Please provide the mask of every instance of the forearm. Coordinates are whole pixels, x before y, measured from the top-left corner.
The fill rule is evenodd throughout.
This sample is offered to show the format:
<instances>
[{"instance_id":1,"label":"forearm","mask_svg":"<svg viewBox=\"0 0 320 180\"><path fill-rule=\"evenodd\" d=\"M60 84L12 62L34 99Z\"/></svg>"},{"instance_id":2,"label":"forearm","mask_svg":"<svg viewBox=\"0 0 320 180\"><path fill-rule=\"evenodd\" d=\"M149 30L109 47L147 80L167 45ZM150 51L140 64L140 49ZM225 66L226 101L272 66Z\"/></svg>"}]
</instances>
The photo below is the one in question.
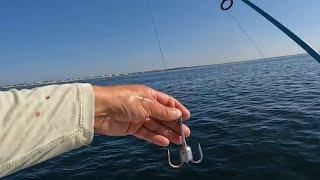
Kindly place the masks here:
<instances>
[{"instance_id":1,"label":"forearm","mask_svg":"<svg viewBox=\"0 0 320 180\"><path fill-rule=\"evenodd\" d=\"M23 90L19 91L15 90L4 92L0 92L0 125L1 129L0 134L0 177L10 174L16 171L44 161L68 151L90 143L93 137L94 115L94 98L92 86L88 84L68 84L66 85L58 85L42 87L30 90Z\"/></svg>"}]
</instances>

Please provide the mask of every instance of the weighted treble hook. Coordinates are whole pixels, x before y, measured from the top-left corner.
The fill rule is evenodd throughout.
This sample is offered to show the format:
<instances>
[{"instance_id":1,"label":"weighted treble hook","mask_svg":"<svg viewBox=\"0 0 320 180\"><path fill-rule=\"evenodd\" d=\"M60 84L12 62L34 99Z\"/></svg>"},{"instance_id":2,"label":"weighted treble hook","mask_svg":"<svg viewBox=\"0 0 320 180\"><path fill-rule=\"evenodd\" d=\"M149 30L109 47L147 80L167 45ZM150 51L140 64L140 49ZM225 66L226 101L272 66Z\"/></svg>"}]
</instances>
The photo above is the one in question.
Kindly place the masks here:
<instances>
[{"instance_id":1,"label":"weighted treble hook","mask_svg":"<svg viewBox=\"0 0 320 180\"><path fill-rule=\"evenodd\" d=\"M178 122L179 122L180 128L181 137L182 141L182 145L179 147L180 157L180 164L176 165L172 164L171 161L170 155L170 151L169 148L167 152L168 154L168 161L169 165L173 168L178 168L182 167L183 164L186 163L190 162L195 163L199 163L202 161L203 157L203 155L201 147L199 143L198 144L198 148L200 156L200 159L196 160L193 159L193 155L192 152L191 147L187 145L183 129L183 120L181 117Z\"/></svg>"}]
</instances>

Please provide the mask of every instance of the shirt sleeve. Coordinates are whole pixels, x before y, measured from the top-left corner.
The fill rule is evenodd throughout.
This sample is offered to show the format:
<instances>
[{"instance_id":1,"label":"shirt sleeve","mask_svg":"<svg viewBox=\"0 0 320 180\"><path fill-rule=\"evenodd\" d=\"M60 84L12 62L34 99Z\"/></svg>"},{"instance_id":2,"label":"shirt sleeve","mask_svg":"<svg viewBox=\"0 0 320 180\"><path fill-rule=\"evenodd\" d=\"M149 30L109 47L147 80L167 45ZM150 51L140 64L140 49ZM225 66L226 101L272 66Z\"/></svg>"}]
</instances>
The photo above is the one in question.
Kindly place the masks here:
<instances>
[{"instance_id":1,"label":"shirt sleeve","mask_svg":"<svg viewBox=\"0 0 320 180\"><path fill-rule=\"evenodd\" d=\"M93 138L94 114L94 98L93 89L90 84L67 84L63 85L53 85L41 87L29 90L13 90L0 92L0 177L6 176L24 168L34 165L64 153L71 150L91 143Z\"/></svg>"}]
</instances>

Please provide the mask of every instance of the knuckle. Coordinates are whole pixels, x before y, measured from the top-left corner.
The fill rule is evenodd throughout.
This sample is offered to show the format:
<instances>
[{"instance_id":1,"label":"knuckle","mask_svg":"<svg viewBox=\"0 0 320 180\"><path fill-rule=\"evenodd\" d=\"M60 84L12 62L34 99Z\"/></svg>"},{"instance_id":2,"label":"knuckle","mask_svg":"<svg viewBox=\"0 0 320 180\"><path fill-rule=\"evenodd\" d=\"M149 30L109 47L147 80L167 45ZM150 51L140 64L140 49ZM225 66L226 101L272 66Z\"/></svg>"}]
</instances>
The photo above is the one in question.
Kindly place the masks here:
<instances>
[{"instance_id":1,"label":"knuckle","mask_svg":"<svg viewBox=\"0 0 320 180\"><path fill-rule=\"evenodd\" d=\"M169 119L170 115L170 110L164 106L161 108L163 108L164 116L165 119Z\"/></svg>"},{"instance_id":2,"label":"knuckle","mask_svg":"<svg viewBox=\"0 0 320 180\"><path fill-rule=\"evenodd\" d=\"M150 117L152 113L151 107L150 109L145 103L141 103L143 104L140 106L140 111L143 117L146 118Z\"/></svg>"}]
</instances>

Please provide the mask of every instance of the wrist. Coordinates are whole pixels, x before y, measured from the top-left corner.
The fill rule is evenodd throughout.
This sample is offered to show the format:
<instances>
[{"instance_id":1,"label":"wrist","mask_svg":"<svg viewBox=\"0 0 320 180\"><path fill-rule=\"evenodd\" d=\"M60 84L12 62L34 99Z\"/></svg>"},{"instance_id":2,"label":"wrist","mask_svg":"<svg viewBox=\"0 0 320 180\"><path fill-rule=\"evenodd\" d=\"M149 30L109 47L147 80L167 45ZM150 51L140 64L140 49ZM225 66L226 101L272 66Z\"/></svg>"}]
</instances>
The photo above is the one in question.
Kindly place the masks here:
<instances>
[{"instance_id":1,"label":"wrist","mask_svg":"<svg viewBox=\"0 0 320 180\"><path fill-rule=\"evenodd\" d=\"M101 100L102 96L102 91L103 87L99 86L93 86L93 89L95 102L94 107L95 105L94 116L94 130L96 134L99 130L100 124L101 124L98 117L100 116L100 113L98 112L101 112L102 106L101 108L102 104Z\"/></svg>"}]
</instances>

